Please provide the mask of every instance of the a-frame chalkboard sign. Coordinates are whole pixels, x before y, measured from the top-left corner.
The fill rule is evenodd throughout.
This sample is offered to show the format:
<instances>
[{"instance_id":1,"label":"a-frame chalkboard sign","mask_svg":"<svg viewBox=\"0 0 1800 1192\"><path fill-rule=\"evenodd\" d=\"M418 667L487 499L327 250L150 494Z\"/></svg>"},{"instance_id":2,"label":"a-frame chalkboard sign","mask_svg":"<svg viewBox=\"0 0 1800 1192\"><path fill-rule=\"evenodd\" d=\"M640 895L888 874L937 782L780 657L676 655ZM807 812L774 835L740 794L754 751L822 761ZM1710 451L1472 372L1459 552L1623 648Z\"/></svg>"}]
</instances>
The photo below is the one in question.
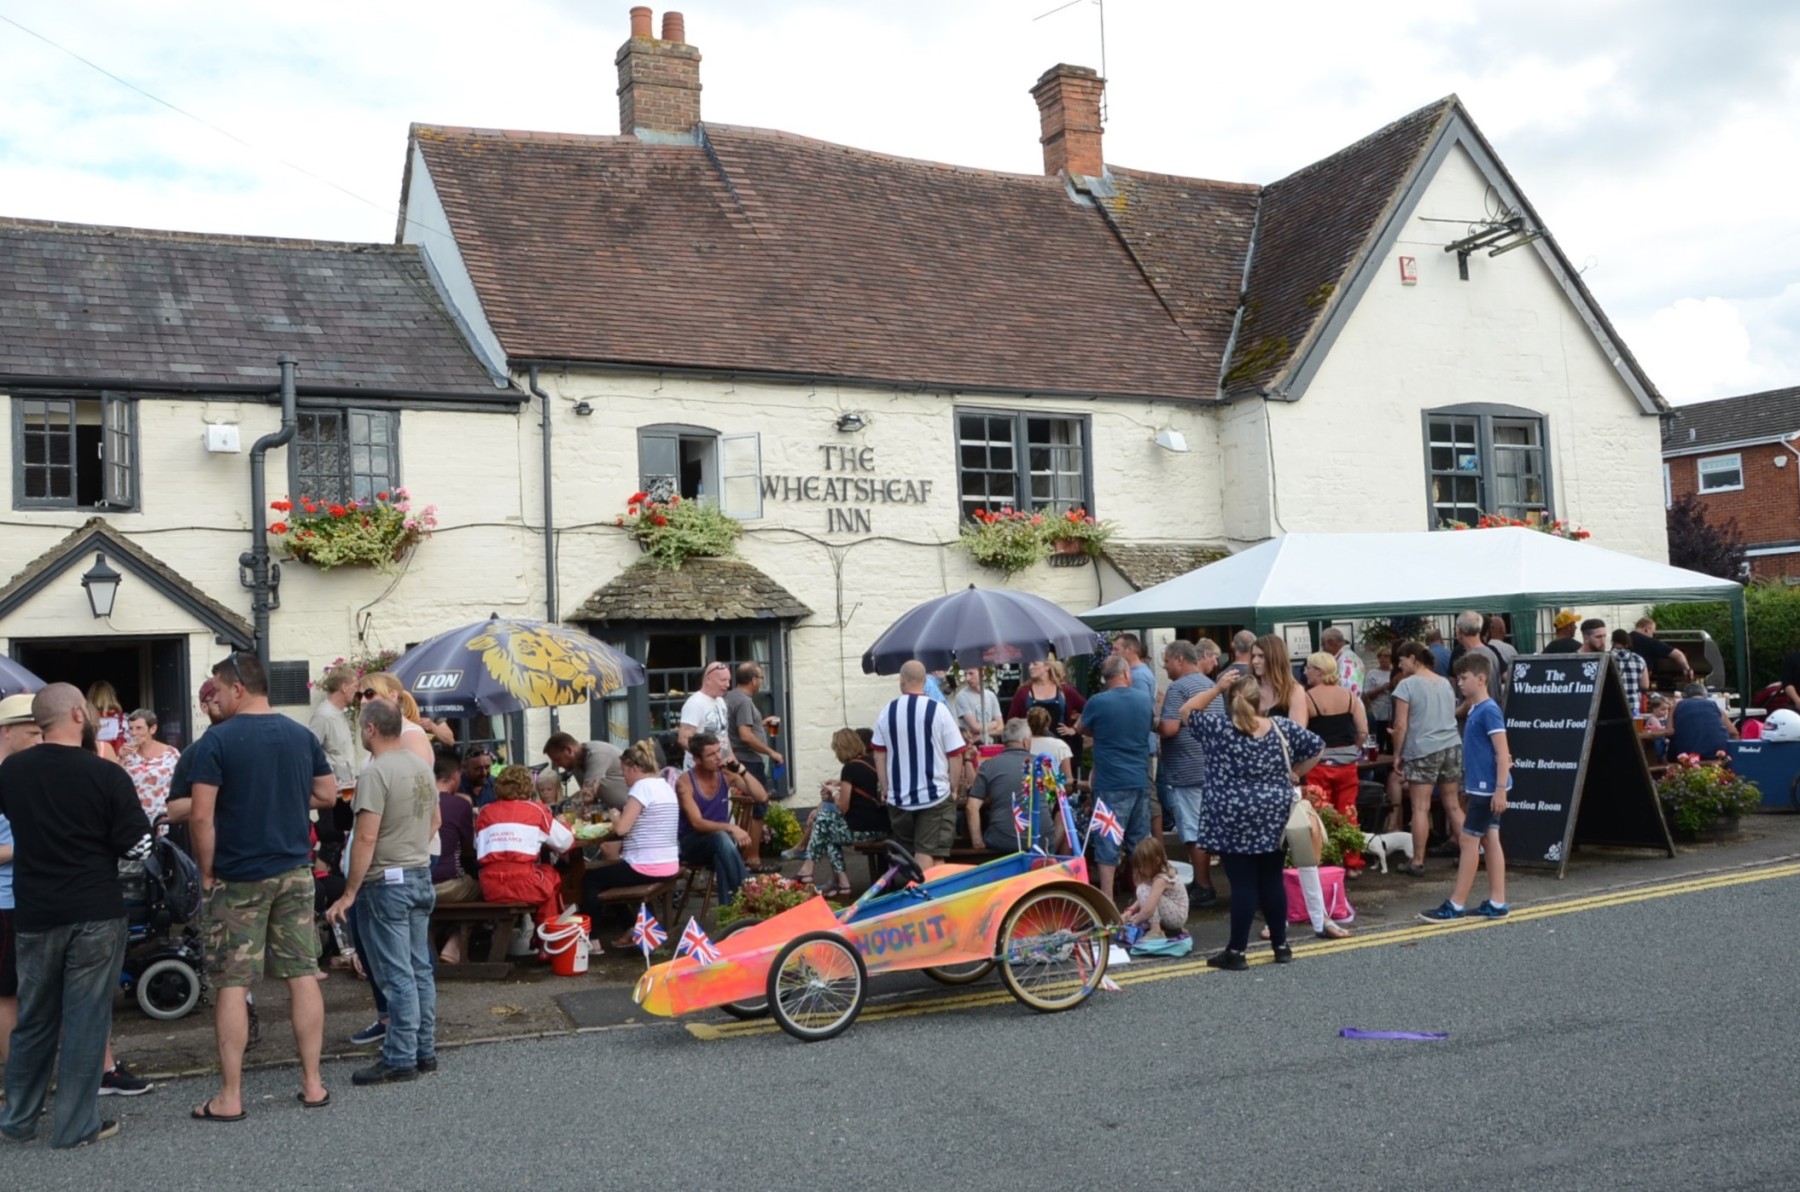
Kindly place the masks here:
<instances>
[{"instance_id":1,"label":"a-frame chalkboard sign","mask_svg":"<svg viewBox=\"0 0 1800 1192\"><path fill-rule=\"evenodd\" d=\"M1508 866L1551 866L1562 877L1572 848L1585 843L1664 849L1671 858L1675 851L1610 653L1519 656L1512 665L1511 693L1505 710L1514 784L1500 826Z\"/></svg>"}]
</instances>

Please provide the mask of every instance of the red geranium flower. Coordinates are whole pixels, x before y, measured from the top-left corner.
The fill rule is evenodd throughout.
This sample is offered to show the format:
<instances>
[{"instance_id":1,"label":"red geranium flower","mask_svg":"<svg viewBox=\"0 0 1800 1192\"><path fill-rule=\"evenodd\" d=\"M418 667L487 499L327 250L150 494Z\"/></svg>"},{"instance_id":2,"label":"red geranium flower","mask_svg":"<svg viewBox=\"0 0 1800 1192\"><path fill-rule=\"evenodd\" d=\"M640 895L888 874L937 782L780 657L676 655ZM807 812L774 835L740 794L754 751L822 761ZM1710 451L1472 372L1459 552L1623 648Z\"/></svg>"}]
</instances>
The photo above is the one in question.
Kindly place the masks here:
<instances>
[{"instance_id":1,"label":"red geranium flower","mask_svg":"<svg viewBox=\"0 0 1800 1192\"><path fill-rule=\"evenodd\" d=\"M342 505L334 504L329 507L328 511L331 517L336 518L341 518L347 515L347 509Z\"/></svg>"},{"instance_id":2,"label":"red geranium flower","mask_svg":"<svg viewBox=\"0 0 1800 1192\"><path fill-rule=\"evenodd\" d=\"M277 521L268 527L269 533L277 535L284 535L289 532L289 526L284 522Z\"/></svg>"},{"instance_id":3,"label":"red geranium flower","mask_svg":"<svg viewBox=\"0 0 1800 1192\"><path fill-rule=\"evenodd\" d=\"M653 524L660 527L668 525L668 519L664 516L660 514L656 514L651 517Z\"/></svg>"},{"instance_id":4,"label":"red geranium flower","mask_svg":"<svg viewBox=\"0 0 1800 1192\"><path fill-rule=\"evenodd\" d=\"M385 501L389 499L389 493L385 491L381 491L376 494L378 500Z\"/></svg>"},{"instance_id":5,"label":"red geranium flower","mask_svg":"<svg viewBox=\"0 0 1800 1192\"><path fill-rule=\"evenodd\" d=\"M647 492L640 491L631 495L628 499L628 503L633 504L640 504L646 500L648 496Z\"/></svg>"},{"instance_id":6,"label":"red geranium flower","mask_svg":"<svg viewBox=\"0 0 1800 1192\"><path fill-rule=\"evenodd\" d=\"M286 500L279 500L270 503L270 508L276 511L284 513L290 511L292 507L290 502Z\"/></svg>"}]
</instances>

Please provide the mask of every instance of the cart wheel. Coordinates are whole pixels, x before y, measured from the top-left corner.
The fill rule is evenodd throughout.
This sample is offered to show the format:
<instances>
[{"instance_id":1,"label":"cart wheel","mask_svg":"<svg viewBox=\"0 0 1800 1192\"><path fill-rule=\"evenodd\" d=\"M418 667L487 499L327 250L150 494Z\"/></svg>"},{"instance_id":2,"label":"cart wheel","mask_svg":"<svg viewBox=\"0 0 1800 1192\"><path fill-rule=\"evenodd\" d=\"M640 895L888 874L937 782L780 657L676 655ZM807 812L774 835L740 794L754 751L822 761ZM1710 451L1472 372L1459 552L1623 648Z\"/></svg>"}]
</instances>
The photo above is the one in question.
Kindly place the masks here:
<instances>
[{"instance_id":1,"label":"cart wheel","mask_svg":"<svg viewBox=\"0 0 1800 1192\"><path fill-rule=\"evenodd\" d=\"M1097 988L1106 971L1108 954L1105 923L1089 902L1075 894L1057 889L1028 894L1010 913L1001 932L1000 971L1004 983L1017 1000L1039 1012L1057 1012L1078 1006Z\"/></svg>"},{"instance_id":2,"label":"cart wheel","mask_svg":"<svg viewBox=\"0 0 1800 1192\"><path fill-rule=\"evenodd\" d=\"M743 1020L758 1019L767 1016L769 1009L767 998L757 998L724 1004L720 1007L727 1015ZM732 934L764 921L762 917L748 917L735 920L719 933L718 942L722 942Z\"/></svg>"},{"instance_id":3,"label":"cart wheel","mask_svg":"<svg viewBox=\"0 0 1800 1192\"><path fill-rule=\"evenodd\" d=\"M928 976L945 985L957 986L971 984L982 979L995 967L996 962L992 958L988 958L952 966L928 967L921 970Z\"/></svg>"},{"instance_id":4,"label":"cart wheel","mask_svg":"<svg viewBox=\"0 0 1800 1192\"><path fill-rule=\"evenodd\" d=\"M183 1018L198 1004L201 993L200 977L189 964L177 957L164 957L149 965L136 981L136 998L142 1011L152 1018L168 1021Z\"/></svg>"},{"instance_id":5,"label":"cart wheel","mask_svg":"<svg viewBox=\"0 0 1800 1192\"><path fill-rule=\"evenodd\" d=\"M866 968L856 948L841 936L828 932L814 932L793 939L779 952L768 974L769 1010L783 1030L804 1042L824 1041L844 1032L857 1017L866 995Z\"/></svg>"}]
</instances>

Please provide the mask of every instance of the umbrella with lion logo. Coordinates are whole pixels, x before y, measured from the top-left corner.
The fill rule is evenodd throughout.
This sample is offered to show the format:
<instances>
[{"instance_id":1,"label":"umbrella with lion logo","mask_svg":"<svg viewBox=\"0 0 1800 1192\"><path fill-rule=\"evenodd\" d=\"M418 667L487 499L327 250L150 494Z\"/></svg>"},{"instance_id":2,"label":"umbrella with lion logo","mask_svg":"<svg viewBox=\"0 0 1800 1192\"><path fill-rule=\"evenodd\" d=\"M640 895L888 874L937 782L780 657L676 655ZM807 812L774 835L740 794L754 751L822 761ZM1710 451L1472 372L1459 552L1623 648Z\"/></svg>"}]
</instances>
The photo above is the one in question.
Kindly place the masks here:
<instances>
[{"instance_id":1,"label":"umbrella with lion logo","mask_svg":"<svg viewBox=\"0 0 1800 1192\"><path fill-rule=\"evenodd\" d=\"M579 630L543 621L503 618L498 616L442 634L411 648L389 667L418 703L422 712L433 717L504 714L529 708L576 705L646 681L644 667L615 648Z\"/></svg>"}]
</instances>

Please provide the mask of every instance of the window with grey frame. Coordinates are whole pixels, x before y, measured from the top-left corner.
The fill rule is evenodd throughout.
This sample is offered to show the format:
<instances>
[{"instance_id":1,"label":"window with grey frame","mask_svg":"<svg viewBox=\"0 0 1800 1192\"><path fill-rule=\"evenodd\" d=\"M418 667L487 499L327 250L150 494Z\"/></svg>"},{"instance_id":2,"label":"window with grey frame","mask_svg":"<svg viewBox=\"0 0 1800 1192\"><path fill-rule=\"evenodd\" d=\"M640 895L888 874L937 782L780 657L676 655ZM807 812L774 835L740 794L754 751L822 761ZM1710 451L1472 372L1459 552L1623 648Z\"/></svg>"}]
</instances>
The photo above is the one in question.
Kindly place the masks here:
<instances>
[{"instance_id":1,"label":"window with grey frame","mask_svg":"<svg viewBox=\"0 0 1800 1192\"><path fill-rule=\"evenodd\" d=\"M303 409L298 411L296 434L290 448L290 489L293 495L335 503L351 500L368 501L399 486L398 411L351 409Z\"/></svg>"},{"instance_id":2,"label":"window with grey frame","mask_svg":"<svg viewBox=\"0 0 1800 1192\"><path fill-rule=\"evenodd\" d=\"M1541 415L1508 407L1464 406L1426 412L1425 418L1428 494L1432 529L1458 523L1474 525L1483 514L1494 514L1528 522L1554 518L1546 448L1546 421Z\"/></svg>"},{"instance_id":3,"label":"window with grey frame","mask_svg":"<svg viewBox=\"0 0 1800 1192\"><path fill-rule=\"evenodd\" d=\"M136 399L109 391L98 398L72 397L12 398L15 472L15 506L22 508L72 508L131 510L138 508L139 497Z\"/></svg>"},{"instance_id":4,"label":"window with grey frame","mask_svg":"<svg viewBox=\"0 0 1800 1192\"><path fill-rule=\"evenodd\" d=\"M1078 507L1091 509L1091 463L1088 422L1085 417L1054 417L1002 411L961 410L957 412L959 483L962 515L966 520L976 512L1007 507L1030 512L1062 513Z\"/></svg>"}]
</instances>

